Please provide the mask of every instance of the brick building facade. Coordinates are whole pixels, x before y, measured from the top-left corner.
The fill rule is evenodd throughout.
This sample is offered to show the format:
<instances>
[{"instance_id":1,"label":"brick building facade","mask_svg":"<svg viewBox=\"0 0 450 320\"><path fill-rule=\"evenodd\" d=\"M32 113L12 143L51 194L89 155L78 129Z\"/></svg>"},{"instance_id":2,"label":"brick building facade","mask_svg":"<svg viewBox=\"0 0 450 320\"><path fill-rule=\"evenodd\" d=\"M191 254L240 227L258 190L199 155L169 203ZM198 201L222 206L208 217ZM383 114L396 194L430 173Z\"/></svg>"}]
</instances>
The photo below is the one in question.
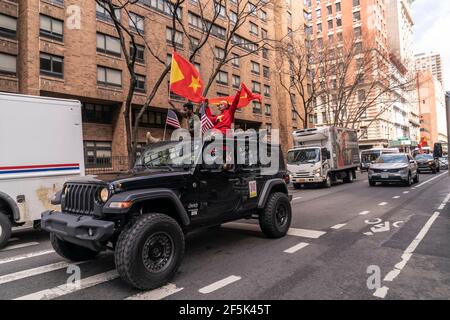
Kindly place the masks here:
<instances>
[{"instance_id":1,"label":"brick building facade","mask_svg":"<svg viewBox=\"0 0 450 320\"><path fill-rule=\"evenodd\" d=\"M121 112L129 84L129 77L124 56L117 41L118 36L110 16L99 7L94 0L0 0L0 91L75 99L82 101L83 127L86 167L93 168L109 165L113 158L126 158L125 127ZM261 105L255 102L236 114L235 128L267 128L279 129L284 150L292 146L291 135L293 128L300 127L286 103L286 93L276 85L275 52L259 52L245 56L244 48L236 48L234 54L244 56L224 66L222 75L213 82L208 96L233 95L239 82L243 82L254 91L260 91L263 97ZM303 28L303 5L295 1L277 0L249 18L239 30L238 35L250 42L258 43L263 36L273 39L285 37L288 30ZM128 7L129 11L140 22L132 25L141 29L145 39L163 60L168 60L173 49L166 40L172 21L166 10L167 0L142 0ZM148 93L147 84L152 85L164 67L149 54L143 39L137 37L136 43L140 44L136 72L139 77L139 88L134 94L133 105L143 106ZM143 118L139 130L139 142L144 144L146 131L151 130L153 136L159 137L163 135L166 112L168 107L168 76ZM202 77L206 83L214 64L214 49L221 46L223 39L216 35L210 37L206 46L201 49L195 61ZM191 15L198 14L195 0L184 1L180 14L183 24L194 37L197 31ZM183 37L177 51L184 56L189 56L189 40ZM122 23L129 25L129 15L123 10L119 13ZM227 23L227 19L218 18L216 22L219 32ZM233 11L236 1L227 1L227 10ZM175 105L180 106L185 102L172 96Z\"/></svg>"}]
</instances>

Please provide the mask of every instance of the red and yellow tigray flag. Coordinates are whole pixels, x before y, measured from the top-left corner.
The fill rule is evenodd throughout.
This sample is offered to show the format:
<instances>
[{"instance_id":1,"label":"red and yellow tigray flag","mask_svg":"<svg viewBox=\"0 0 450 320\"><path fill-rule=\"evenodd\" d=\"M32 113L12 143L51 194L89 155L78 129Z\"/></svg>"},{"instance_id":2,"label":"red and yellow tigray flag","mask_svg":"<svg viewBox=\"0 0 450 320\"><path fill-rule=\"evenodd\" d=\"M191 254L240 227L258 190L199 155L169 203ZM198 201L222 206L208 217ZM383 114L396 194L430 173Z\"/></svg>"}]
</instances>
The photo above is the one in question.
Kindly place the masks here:
<instances>
[{"instance_id":1,"label":"red and yellow tigray flag","mask_svg":"<svg viewBox=\"0 0 450 320\"><path fill-rule=\"evenodd\" d=\"M205 99L203 98L202 93L204 85L198 71L195 66L174 51L172 54L172 59L170 77L170 91L191 101L197 103L201 102Z\"/></svg>"},{"instance_id":2,"label":"red and yellow tigray flag","mask_svg":"<svg viewBox=\"0 0 450 320\"><path fill-rule=\"evenodd\" d=\"M246 84L242 83L241 88L242 88L241 93L240 99L237 107L240 108L246 107L251 101L256 100L262 101L262 99L261 95L252 93L245 85ZM211 98L207 101L211 104L219 104L223 102L224 101L229 102L227 103L232 104L233 100L234 100L235 96L225 96L223 97Z\"/></svg>"}]
</instances>

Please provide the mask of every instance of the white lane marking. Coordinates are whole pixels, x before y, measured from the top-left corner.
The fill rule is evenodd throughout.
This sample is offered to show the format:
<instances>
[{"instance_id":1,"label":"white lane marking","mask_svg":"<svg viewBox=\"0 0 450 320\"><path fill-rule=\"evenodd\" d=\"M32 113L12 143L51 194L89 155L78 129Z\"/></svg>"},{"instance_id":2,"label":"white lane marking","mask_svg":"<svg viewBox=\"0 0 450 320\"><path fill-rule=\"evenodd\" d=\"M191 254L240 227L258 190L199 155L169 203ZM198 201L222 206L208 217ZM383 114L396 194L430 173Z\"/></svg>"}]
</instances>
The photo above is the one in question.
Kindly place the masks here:
<instances>
[{"instance_id":1,"label":"white lane marking","mask_svg":"<svg viewBox=\"0 0 450 320\"><path fill-rule=\"evenodd\" d=\"M414 186L417 188L418 188L436 179L444 174L446 174L446 172L442 173L432 178L427 180L425 182L419 183L421 184Z\"/></svg>"},{"instance_id":2,"label":"white lane marking","mask_svg":"<svg viewBox=\"0 0 450 320\"><path fill-rule=\"evenodd\" d=\"M385 296L386 296L389 289L389 288L384 286L379 288L378 288L373 295L376 297L381 298L385 298Z\"/></svg>"},{"instance_id":3,"label":"white lane marking","mask_svg":"<svg viewBox=\"0 0 450 320\"><path fill-rule=\"evenodd\" d=\"M399 199L401 197L399 196L394 196L393 199Z\"/></svg>"},{"instance_id":4,"label":"white lane marking","mask_svg":"<svg viewBox=\"0 0 450 320\"><path fill-rule=\"evenodd\" d=\"M378 204L380 206L384 206L388 204L387 202L382 202Z\"/></svg>"},{"instance_id":5,"label":"white lane marking","mask_svg":"<svg viewBox=\"0 0 450 320\"><path fill-rule=\"evenodd\" d=\"M30 277L41 274L66 268L71 265L83 263L82 262L74 263L70 263L62 261L63 262L59 262L43 266L38 267L17 272L0 276L0 285L6 283Z\"/></svg>"},{"instance_id":6,"label":"white lane marking","mask_svg":"<svg viewBox=\"0 0 450 320\"><path fill-rule=\"evenodd\" d=\"M1 250L0 251L1 252L8 251L16 249L25 248L25 247L34 246L40 244L37 242L28 242L30 243L25 243L14 245L8 246Z\"/></svg>"},{"instance_id":7,"label":"white lane marking","mask_svg":"<svg viewBox=\"0 0 450 320\"><path fill-rule=\"evenodd\" d=\"M310 243L306 243L302 242L292 247L285 250L284 251L285 253L289 253L291 254L296 252L308 246L309 244Z\"/></svg>"},{"instance_id":8,"label":"white lane marking","mask_svg":"<svg viewBox=\"0 0 450 320\"><path fill-rule=\"evenodd\" d=\"M331 227L331 229L335 229L336 230L340 229L346 225L346 223L342 224L338 224L336 225Z\"/></svg>"},{"instance_id":9,"label":"white lane marking","mask_svg":"<svg viewBox=\"0 0 450 320\"><path fill-rule=\"evenodd\" d=\"M399 275L410 259L412 255L420 243L424 238L428 232L434 222L440 214L440 212L435 212L428 220L419 232L415 239L411 242L409 246L406 248L401 257L402 260L394 266L394 269L387 273L383 280L386 282L391 282ZM388 288L386 287L384 296L376 295L378 290L374 294L374 296L385 298ZM450 200L450 193L449 198Z\"/></svg>"},{"instance_id":10,"label":"white lane marking","mask_svg":"<svg viewBox=\"0 0 450 320\"><path fill-rule=\"evenodd\" d=\"M301 237L317 239L318 238L325 234L326 234L326 232L314 230L306 229L294 228L290 228L287 233L288 235Z\"/></svg>"},{"instance_id":11,"label":"white lane marking","mask_svg":"<svg viewBox=\"0 0 450 320\"><path fill-rule=\"evenodd\" d=\"M410 192L408 191L404 191L403 194L408 194Z\"/></svg>"},{"instance_id":12,"label":"white lane marking","mask_svg":"<svg viewBox=\"0 0 450 320\"><path fill-rule=\"evenodd\" d=\"M364 212L360 212L359 215L366 215L370 213L370 211L362 211Z\"/></svg>"},{"instance_id":13,"label":"white lane marking","mask_svg":"<svg viewBox=\"0 0 450 320\"><path fill-rule=\"evenodd\" d=\"M133 295L133 296L128 297L124 300L160 300L178 292L183 290L185 288L179 288L174 284L168 284L164 286L157 289L152 290Z\"/></svg>"},{"instance_id":14,"label":"white lane marking","mask_svg":"<svg viewBox=\"0 0 450 320\"><path fill-rule=\"evenodd\" d=\"M13 300L47 300L52 299L72 293L81 290L92 287L105 282L110 281L119 277L119 276L116 270L112 270L107 272L99 274L86 278L80 280L79 285L71 284L64 284L50 289L46 289L38 292L19 297Z\"/></svg>"},{"instance_id":15,"label":"white lane marking","mask_svg":"<svg viewBox=\"0 0 450 320\"><path fill-rule=\"evenodd\" d=\"M448 195L447 196L438 208L438 210L443 210L448 202L450 201L450 194Z\"/></svg>"},{"instance_id":16,"label":"white lane marking","mask_svg":"<svg viewBox=\"0 0 450 320\"><path fill-rule=\"evenodd\" d=\"M293 198L292 201L294 201L302 199L302 197L295 197L297 198Z\"/></svg>"},{"instance_id":17,"label":"white lane marking","mask_svg":"<svg viewBox=\"0 0 450 320\"><path fill-rule=\"evenodd\" d=\"M26 259L34 257L48 254L56 252L53 250L42 250L44 251L39 251L26 254L22 255L15 256L7 258L1 259L0 261L0 265L3 264Z\"/></svg>"},{"instance_id":18,"label":"white lane marking","mask_svg":"<svg viewBox=\"0 0 450 320\"><path fill-rule=\"evenodd\" d=\"M312 238L316 239L325 234L326 234L326 232L308 229L290 228L287 234L293 236L303 237L308 238ZM253 224L241 223L231 222L229 223L223 224L222 227L229 229L243 230L248 231L252 231L261 232L259 225Z\"/></svg>"},{"instance_id":19,"label":"white lane marking","mask_svg":"<svg viewBox=\"0 0 450 320\"><path fill-rule=\"evenodd\" d=\"M242 277L233 275L226 278L213 283L200 289L199 288L199 292L203 294L207 294L213 292L226 286L237 281L241 280L241 278Z\"/></svg>"}]
</instances>

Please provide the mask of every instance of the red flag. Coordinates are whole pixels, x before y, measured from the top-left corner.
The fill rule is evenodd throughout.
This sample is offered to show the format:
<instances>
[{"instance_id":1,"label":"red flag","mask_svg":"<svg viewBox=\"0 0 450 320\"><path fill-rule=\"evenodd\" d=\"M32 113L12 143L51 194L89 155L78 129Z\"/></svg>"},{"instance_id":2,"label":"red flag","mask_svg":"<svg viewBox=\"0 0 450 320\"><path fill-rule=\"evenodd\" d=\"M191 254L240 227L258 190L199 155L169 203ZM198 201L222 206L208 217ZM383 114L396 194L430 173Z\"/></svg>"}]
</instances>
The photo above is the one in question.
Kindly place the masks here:
<instances>
[{"instance_id":1,"label":"red flag","mask_svg":"<svg viewBox=\"0 0 450 320\"><path fill-rule=\"evenodd\" d=\"M170 91L187 99L194 102L202 102L204 99L202 95L202 90L204 86L201 78L198 71L195 66L175 52L173 52L172 56L172 60L170 78Z\"/></svg>"},{"instance_id":2,"label":"red flag","mask_svg":"<svg viewBox=\"0 0 450 320\"><path fill-rule=\"evenodd\" d=\"M242 87L241 93L240 100L237 107L240 108L246 107L251 101L256 100L262 101L262 99L261 95L252 93L242 82L241 89ZM225 97L220 97L208 99L209 104L219 104L223 101L225 101L231 104L236 96L223 96Z\"/></svg>"}]
</instances>

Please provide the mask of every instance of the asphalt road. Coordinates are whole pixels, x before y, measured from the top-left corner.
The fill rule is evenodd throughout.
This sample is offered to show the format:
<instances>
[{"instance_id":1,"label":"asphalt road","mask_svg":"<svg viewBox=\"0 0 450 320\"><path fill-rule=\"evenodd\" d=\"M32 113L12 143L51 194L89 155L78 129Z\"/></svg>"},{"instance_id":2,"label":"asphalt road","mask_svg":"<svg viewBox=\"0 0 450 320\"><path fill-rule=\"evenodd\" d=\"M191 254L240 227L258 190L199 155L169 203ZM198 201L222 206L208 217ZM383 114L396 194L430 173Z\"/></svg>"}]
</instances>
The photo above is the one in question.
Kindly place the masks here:
<instances>
[{"instance_id":1,"label":"asphalt road","mask_svg":"<svg viewBox=\"0 0 450 320\"><path fill-rule=\"evenodd\" d=\"M422 174L420 183L411 187L391 186L369 187L366 175L359 175L358 180L351 184L340 184L328 189L309 188L300 190L292 190L293 222L288 236L273 241L264 237L255 221L242 221L225 225L218 229L197 232L187 237L185 260L171 283L162 288L142 293L129 287L116 276L112 253L104 253L96 260L79 264L81 279L79 287L66 285L72 267L67 269L70 264L53 252L46 233L31 230L16 231L8 247L0 251L0 299L234 299L450 299L450 179L446 172L439 174Z\"/></svg>"}]
</instances>

